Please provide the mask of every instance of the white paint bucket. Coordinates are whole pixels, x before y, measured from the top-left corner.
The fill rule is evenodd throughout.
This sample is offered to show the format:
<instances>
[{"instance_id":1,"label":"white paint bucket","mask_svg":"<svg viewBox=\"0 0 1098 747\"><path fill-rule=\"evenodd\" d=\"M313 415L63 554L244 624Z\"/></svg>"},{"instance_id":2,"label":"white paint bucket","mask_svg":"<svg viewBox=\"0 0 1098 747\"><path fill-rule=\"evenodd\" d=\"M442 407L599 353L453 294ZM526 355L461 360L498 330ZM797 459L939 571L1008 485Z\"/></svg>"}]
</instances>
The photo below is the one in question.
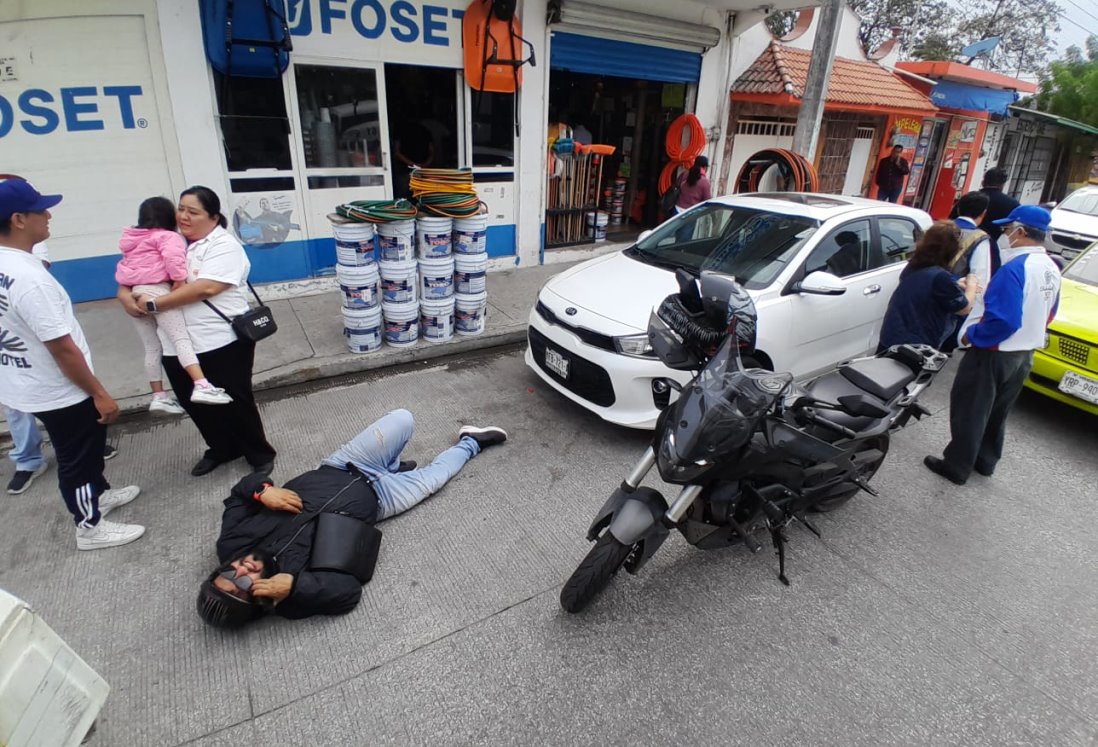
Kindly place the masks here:
<instances>
[{"instance_id":1,"label":"white paint bucket","mask_svg":"<svg viewBox=\"0 0 1098 747\"><path fill-rule=\"evenodd\" d=\"M433 259L450 257L452 249L452 238L453 222L451 218L433 217L421 217L416 219L416 228L418 255L420 259Z\"/></svg>"},{"instance_id":2,"label":"white paint bucket","mask_svg":"<svg viewBox=\"0 0 1098 747\"><path fill-rule=\"evenodd\" d=\"M486 277L488 258L486 253L472 255L455 254L454 259L455 264L454 277L454 291L459 294L468 295L481 293L486 291Z\"/></svg>"},{"instance_id":3,"label":"white paint bucket","mask_svg":"<svg viewBox=\"0 0 1098 747\"><path fill-rule=\"evenodd\" d=\"M453 296L440 300L423 299L420 303L420 328L423 339L430 342L443 342L452 338L454 331L454 323L455 305Z\"/></svg>"},{"instance_id":4,"label":"white paint bucket","mask_svg":"<svg viewBox=\"0 0 1098 747\"><path fill-rule=\"evenodd\" d=\"M379 272L376 262L364 266L352 267L337 265L336 270L337 279L342 293L342 304L345 309L367 309L377 307L381 300L379 282Z\"/></svg>"},{"instance_id":5,"label":"white paint bucket","mask_svg":"<svg viewBox=\"0 0 1098 747\"><path fill-rule=\"evenodd\" d=\"M455 331L458 335L467 336L478 335L484 331L486 324L487 300L487 292L470 295L459 294L455 296Z\"/></svg>"},{"instance_id":6,"label":"white paint bucket","mask_svg":"<svg viewBox=\"0 0 1098 747\"><path fill-rule=\"evenodd\" d=\"M418 299L417 286L418 282L417 269L417 262L413 260L402 262L379 262L379 268L382 304L415 303Z\"/></svg>"},{"instance_id":7,"label":"white paint bucket","mask_svg":"<svg viewBox=\"0 0 1098 747\"><path fill-rule=\"evenodd\" d=\"M373 352L381 348L382 342L382 309L379 305L369 308L343 309L344 333L348 347L353 353L364 353Z\"/></svg>"},{"instance_id":8,"label":"white paint bucket","mask_svg":"<svg viewBox=\"0 0 1098 747\"><path fill-rule=\"evenodd\" d=\"M375 263L375 232L373 224L367 223L333 223L332 228L336 246L337 263L346 266L362 266Z\"/></svg>"},{"instance_id":9,"label":"white paint bucket","mask_svg":"<svg viewBox=\"0 0 1098 747\"><path fill-rule=\"evenodd\" d=\"M415 220L405 220L377 224L377 237L379 256L380 261L402 262L414 259L415 233Z\"/></svg>"},{"instance_id":10,"label":"white paint bucket","mask_svg":"<svg viewBox=\"0 0 1098 747\"><path fill-rule=\"evenodd\" d=\"M595 213L589 213L586 215L587 231L587 236L592 238L596 241L606 241L606 236L607 226L609 222L609 215L604 212L600 211Z\"/></svg>"},{"instance_id":11,"label":"white paint bucket","mask_svg":"<svg viewBox=\"0 0 1098 747\"><path fill-rule=\"evenodd\" d=\"M419 304L414 302L394 304L382 303L382 309L384 321L383 330L383 339L386 344L396 347L405 347L413 345L417 342L419 331Z\"/></svg>"},{"instance_id":12,"label":"white paint bucket","mask_svg":"<svg viewBox=\"0 0 1098 747\"><path fill-rule=\"evenodd\" d=\"M453 253L458 254L468 254L473 255L486 253L486 233L488 217L485 213L470 217L453 220Z\"/></svg>"},{"instance_id":13,"label":"white paint bucket","mask_svg":"<svg viewBox=\"0 0 1098 747\"><path fill-rule=\"evenodd\" d=\"M451 297L454 292L454 273L455 263L452 257L437 259L420 259L419 264L419 283L420 299L425 300L437 300Z\"/></svg>"}]
</instances>

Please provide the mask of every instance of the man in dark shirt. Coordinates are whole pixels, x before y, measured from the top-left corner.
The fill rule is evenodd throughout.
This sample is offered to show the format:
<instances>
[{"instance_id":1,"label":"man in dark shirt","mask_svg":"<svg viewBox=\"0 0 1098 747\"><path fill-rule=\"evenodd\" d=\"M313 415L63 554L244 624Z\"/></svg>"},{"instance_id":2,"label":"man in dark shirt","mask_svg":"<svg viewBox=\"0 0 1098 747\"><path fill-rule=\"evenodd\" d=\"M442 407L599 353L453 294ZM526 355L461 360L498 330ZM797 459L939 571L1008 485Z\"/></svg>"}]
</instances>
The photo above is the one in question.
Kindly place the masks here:
<instances>
[{"instance_id":1,"label":"man in dark shirt","mask_svg":"<svg viewBox=\"0 0 1098 747\"><path fill-rule=\"evenodd\" d=\"M878 188L877 199L895 203L899 201L905 178L910 172L909 164L901 155L904 147L898 144L893 146L891 154L880 161L876 171L875 182Z\"/></svg>"},{"instance_id":2,"label":"man in dark shirt","mask_svg":"<svg viewBox=\"0 0 1098 747\"><path fill-rule=\"evenodd\" d=\"M1006 194L1003 189L1009 179L1005 168L995 167L986 172L983 178L981 192L989 196L989 206L983 220L978 226L989 235L993 246L996 245L1002 232L1001 227L993 222L1007 217L1020 203L1015 199Z\"/></svg>"}]
</instances>

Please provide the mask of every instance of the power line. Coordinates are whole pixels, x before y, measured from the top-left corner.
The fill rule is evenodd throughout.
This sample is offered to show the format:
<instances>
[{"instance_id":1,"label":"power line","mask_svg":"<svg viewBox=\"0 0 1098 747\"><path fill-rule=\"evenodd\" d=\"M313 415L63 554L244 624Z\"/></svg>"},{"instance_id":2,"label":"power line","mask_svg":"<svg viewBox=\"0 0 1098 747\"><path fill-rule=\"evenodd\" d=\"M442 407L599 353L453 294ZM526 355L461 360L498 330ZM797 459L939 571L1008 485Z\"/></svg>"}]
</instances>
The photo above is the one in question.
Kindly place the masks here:
<instances>
[{"instance_id":1,"label":"power line","mask_svg":"<svg viewBox=\"0 0 1098 747\"><path fill-rule=\"evenodd\" d=\"M1062 11L1058 11L1058 14L1062 19L1067 21L1081 30L1092 36L1098 36L1098 32L1089 29L1068 16Z\"/></svg>"},{"instance_id":2,"label":"power line","mask_svg":"<svg viewBox=\"0 0 1098 747\"><path fill-rule=\"evenodd\" d=\"M1088 16L1093 20L1098 21L1098 16L1094 15L1072 0L1066 0L1081 12Z\"/></svg>"}]
</instances>

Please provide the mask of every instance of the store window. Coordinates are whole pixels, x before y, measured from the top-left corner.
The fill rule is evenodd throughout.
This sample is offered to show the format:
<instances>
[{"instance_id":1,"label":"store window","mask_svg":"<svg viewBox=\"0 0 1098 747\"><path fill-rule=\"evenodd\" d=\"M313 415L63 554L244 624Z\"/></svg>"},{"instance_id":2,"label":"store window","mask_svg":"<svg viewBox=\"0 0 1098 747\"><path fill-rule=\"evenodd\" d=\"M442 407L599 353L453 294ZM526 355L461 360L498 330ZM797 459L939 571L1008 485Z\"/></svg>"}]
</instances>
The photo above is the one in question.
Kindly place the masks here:
<instances>
[{"instance_id":1,"label":"store window","mask_svg":"<svg viewBox=\"0 0 1098 747\"><path fill-rule=\"evenodd\" d=\"M382 165L377 77L375 71L370 69L301 65L294 65L295 77L306 168L349 168Z\"/></svg>"},{"instance_id":2,"label":"store window","mask_svg":"<svg viewBox=\"0 0 1098 747\"><path fill-rule=\"evenodd\" d=\"M805 275L820 271L827 272L841 278L854 275L869 269L868 255L871 244L869 220L860 220L845 225L822 240L806 261Z\"/></svg>"},{"instance_id":3,"label":"store window","mask_svg":"<svg viewBox=\"0 0 1098 747\"><path fill-rule=\"evenodd\" d=\"M503 167L512 168L514 164L514 135L515 95L508 93L471 92L472 108L472 162L474 167Z\"/></svg>"},{"instance_id":4,"label":"store window","mask_svg":"<svg viewBox=\"0 0 1098 747\"><path fill-rule=\"evenodd\" d=\"M241 172L253 169L291 170L291 158L290 131L281 79L226 77L215 71L214 76L225 154L229 172Z\"/></svg>"}]
</instances>

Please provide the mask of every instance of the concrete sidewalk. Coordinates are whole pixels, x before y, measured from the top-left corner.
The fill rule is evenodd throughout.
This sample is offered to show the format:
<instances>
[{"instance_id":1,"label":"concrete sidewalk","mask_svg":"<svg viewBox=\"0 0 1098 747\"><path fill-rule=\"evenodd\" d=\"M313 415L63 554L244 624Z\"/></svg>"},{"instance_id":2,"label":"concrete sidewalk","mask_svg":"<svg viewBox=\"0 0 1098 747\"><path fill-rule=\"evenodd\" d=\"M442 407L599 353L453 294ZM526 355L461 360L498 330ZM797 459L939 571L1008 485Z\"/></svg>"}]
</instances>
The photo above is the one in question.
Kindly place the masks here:
<instances>
[{"instance_id":1,"label":"concrete sidewalk","mask_svg":"<svg viewBox=\"0 0 1098 747\"><path fill-rule=\"evenodd\" d=\"M256 389L266 389L515 343L525 339L526 320L541 286L548 278L568 268L572 264L555 264L491 272L488 276L488 313L485 333L470 337L455 336L450 342L436 343L420 342L412 348L384 347L371 354L352 354L346 346L340 309L341 299L333 280L297 283L256 288L272 310L280 330L257 346L254 380ZM125 413L146 409L151 395L142 367L142 347L128 318L117 303L111 300L78 304L75 310L91 348L96 373Z\"/></svg>"}]
</instances>

